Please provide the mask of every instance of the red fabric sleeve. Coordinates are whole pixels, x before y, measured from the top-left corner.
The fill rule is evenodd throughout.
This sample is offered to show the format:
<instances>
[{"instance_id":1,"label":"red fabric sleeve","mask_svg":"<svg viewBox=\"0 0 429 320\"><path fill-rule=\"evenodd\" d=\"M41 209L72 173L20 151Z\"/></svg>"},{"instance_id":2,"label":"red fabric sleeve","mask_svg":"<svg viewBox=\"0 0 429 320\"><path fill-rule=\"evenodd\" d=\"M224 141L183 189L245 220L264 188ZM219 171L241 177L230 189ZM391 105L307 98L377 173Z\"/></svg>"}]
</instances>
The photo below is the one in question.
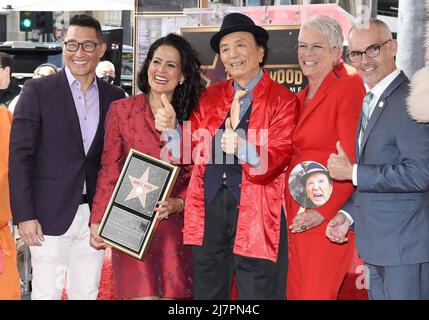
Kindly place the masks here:
<instances>
[{"instance_id":1,"label":"red fabric sleeve","mask_svg":"<svg viewBox=\"0 0 429 320\"><path fill-rule=\"evenodd\" d=\"M334 90L339 93L335 102L336 112L337 117L336 120L337 132L341 146L344 149L353 164L355 161L355 152L356 134L359 116L364 95L365 95L365 90L361 82L353 78L345 78L340 80L335 88L330 88L330 90ZM323 206L316 210L327 220L333 218L337 212L351 195L354 190L353 185L351 181L334 181L333 192L329 201Z\"/></svg>"},{"instance_id":2,"label":"red fabric sleeve","mask_svg":"<svg viewBox=\"0 0 429 320\"><path fill-rule=\"evenodd\" d=\"M116 184L126 157L123 153L121 141L120 131L118 123L118 118L116 104L113 103L108 112L106 117L105 130L104 147L101 160L101 168L99 172L96 191L92 207L90 219L90 223L100 223Z\"/></svg>"},{"instance_id":3,"label":"red fabric sleeve","mask_svg":"<svg viewBox=\"0 0 429 320\"><path fill-rule=\"evenodd\" d=\"M279 103L270 122L268 130L268 138L264 143L260 143L265 139L257 139L256 145L260 160L259 171L246 163L242 163L243 172L248 180L253 183L265 185L272 182L282 173L292 157L293 149L292 135L297 123L298 118L299 102L295 95L288 95L286 102ZM282 98L285 99L284 95Z\"/></svg>"}]
</instances>

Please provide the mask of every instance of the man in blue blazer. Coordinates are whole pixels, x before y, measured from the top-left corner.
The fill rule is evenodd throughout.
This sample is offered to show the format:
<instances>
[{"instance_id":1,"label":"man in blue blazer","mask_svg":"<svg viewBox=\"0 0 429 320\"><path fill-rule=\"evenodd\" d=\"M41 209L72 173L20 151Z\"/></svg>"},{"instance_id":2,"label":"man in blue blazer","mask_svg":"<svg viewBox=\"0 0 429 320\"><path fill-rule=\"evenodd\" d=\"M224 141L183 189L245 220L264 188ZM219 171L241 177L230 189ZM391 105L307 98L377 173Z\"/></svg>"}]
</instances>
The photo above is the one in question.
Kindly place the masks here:
<instances>
[{"instance_id":1,"label":"man in blue blazer","mask_svg":"<svg viewBox=\"0 0 429 320\"><path fill-rule=\"evenodd\" d=\"M32 299L60 299L67 274L67 291L69 299L96 299L103 260L104 252L93 249L89 243L89 211L95 191L104 137L104 119L111 102L124 97L124 91L96 78L95 69L106 48L102 40L101 26L98 21L86 14L72 17L62 46L65 68L55 75L27 81L24 86L15 109L11 133L9 171L11 205L14 223L18 225L19 233L22 240L30 246L33 273L32 292Z\"/></svg>"},{"instance_id":2,"label":"man in blue blazer","mask_svg":"<svg viewBox=\"0 0 429 320\"><path fill-rule=\"evenodd\" d=\"M406 98L409 92L409 82L406 76L396 68L395 57L397 50L397 43L386 24L378 20L371 20L367 29L352 28L349 35L349 59L365 81L368 91L363 103L360 123L358 127L356 149L356 163L352 164L338 143L338 154L332 154L327 165L332 177L338 180L352 180L357 189L340 212L327 225L326 236L333 241L340 243L347 241L346 235L350 224L354 225L358 253L365 261L366 269L369 274L369 299L429 299L429 126L417 123L409 117L406 107Z\"/></svg>"}]
</instances>

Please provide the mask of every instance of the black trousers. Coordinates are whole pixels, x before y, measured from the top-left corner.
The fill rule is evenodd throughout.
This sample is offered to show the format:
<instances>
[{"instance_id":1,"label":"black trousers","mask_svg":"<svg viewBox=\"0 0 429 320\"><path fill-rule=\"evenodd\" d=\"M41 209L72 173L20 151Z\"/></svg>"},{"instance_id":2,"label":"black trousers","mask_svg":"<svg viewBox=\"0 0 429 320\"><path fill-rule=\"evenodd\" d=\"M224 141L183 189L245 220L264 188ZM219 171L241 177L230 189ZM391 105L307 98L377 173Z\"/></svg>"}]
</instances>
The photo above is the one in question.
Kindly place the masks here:
<instances>
[{"instance_id":1,"label":"black trousers","mask_svg":"<svg viewBox=\"0 0 429 320\"><path fill-rule=\"evenodd\" d=\"M226 186L221 186L212 203L205 207L205 225L203 246L192 246L193 262L193 275L194 299L201 300L222 300L231 299L231 290L233 275L235 275L239 300L278 300L285 299L286 292L287 258L287 237L285 216L282 209L281 227L278 260L274 264L271 260L251 258L233 254L233 249L238 217L237 200Z\"/></svg>"}]
</instances>

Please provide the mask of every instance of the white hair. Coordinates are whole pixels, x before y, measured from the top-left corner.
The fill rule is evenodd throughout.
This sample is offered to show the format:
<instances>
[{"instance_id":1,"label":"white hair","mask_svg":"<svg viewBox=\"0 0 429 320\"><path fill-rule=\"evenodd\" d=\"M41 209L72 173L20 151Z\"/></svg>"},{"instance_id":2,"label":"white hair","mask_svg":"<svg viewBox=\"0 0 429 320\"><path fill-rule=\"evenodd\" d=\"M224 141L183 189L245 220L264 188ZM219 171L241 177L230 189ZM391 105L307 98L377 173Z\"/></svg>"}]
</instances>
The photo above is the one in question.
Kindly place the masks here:
<instances>
[{"instance_id":1,"label":"white hair","mask_svg":"<svg viewBox=\"0 0 429 320\"><path fill-rule=\"evenodd\" d=\"M362 26L358 24L353 25L349 32L349 37L353 30L357 29L359 30L363 29L367 29L371 27L373 27L377 29L383 37L384 40L393 39L391 30L390 29L388 25L383 21L379 19L378 19L373 18L369 19L369 26Z\"/></svg>"},{"instance_id":2,"label":"white hair","mask_svg":"<svg viewBox=\"0 0 429 320\"><path fill-rule=\"evenodd\" d=\"M319 31L323 35L327 38L331 48L342 48L344 39L342 29L339 23L331 17L323 15L317 15L308 20L301 25L300 34L304 30L309 27L313 28Z\"/></svg>"},{"instance_id":3,"label":"white hair","mask_svg":"<svg viewBox=\"0 0 429 320\"><path fill-rule=\"evenodd\" d=\"M112 70L114 75L115 73L115 67L113 63L109 61L105 60L99 62L96 68L96 72L97 76L107 69L108 70Z\"/></svg>"}]
</instances>

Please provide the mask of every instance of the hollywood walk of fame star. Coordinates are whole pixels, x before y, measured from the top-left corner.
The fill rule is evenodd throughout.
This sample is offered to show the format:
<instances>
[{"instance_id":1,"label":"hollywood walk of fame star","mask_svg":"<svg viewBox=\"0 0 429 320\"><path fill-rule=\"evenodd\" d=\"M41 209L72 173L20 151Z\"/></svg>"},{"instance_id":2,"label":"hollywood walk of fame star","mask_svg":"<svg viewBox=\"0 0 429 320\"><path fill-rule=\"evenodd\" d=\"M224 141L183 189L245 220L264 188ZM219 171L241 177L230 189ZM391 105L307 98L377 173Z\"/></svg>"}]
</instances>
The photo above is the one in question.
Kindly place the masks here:
<instances>
[{"instance_id":1,"label":"hollywood walk of fame star","mask_svg":"<svg viewBox=\"0 0 429 320\"><path fill-rule=\"evenodd\" d=\"M218 54L216 54L214 58L213 63L210 65L202 65L201 68L203 70L202 77L205 82L206 80L206 86L208 86L214 83L225 80L225 68L223 64L220 59Z\"/></svg>"},{"instance_id":2,"label":"hollywood walk of fame star","mask_svg":"<svg viewBox=\"0 0 429 320\"><path fill-rule=\"evenodd\" d=\"M143 208L146 208L146 202L147 194L158 189L159 189L159 187L149 183L148 181L150 168L147 168L145 172L143 174L139 179L129 175L128 176L132 185L132 189L130 193L126 197L125 201L130 200L134 198L138 198Z\"/></svg>"}]
</instances>

